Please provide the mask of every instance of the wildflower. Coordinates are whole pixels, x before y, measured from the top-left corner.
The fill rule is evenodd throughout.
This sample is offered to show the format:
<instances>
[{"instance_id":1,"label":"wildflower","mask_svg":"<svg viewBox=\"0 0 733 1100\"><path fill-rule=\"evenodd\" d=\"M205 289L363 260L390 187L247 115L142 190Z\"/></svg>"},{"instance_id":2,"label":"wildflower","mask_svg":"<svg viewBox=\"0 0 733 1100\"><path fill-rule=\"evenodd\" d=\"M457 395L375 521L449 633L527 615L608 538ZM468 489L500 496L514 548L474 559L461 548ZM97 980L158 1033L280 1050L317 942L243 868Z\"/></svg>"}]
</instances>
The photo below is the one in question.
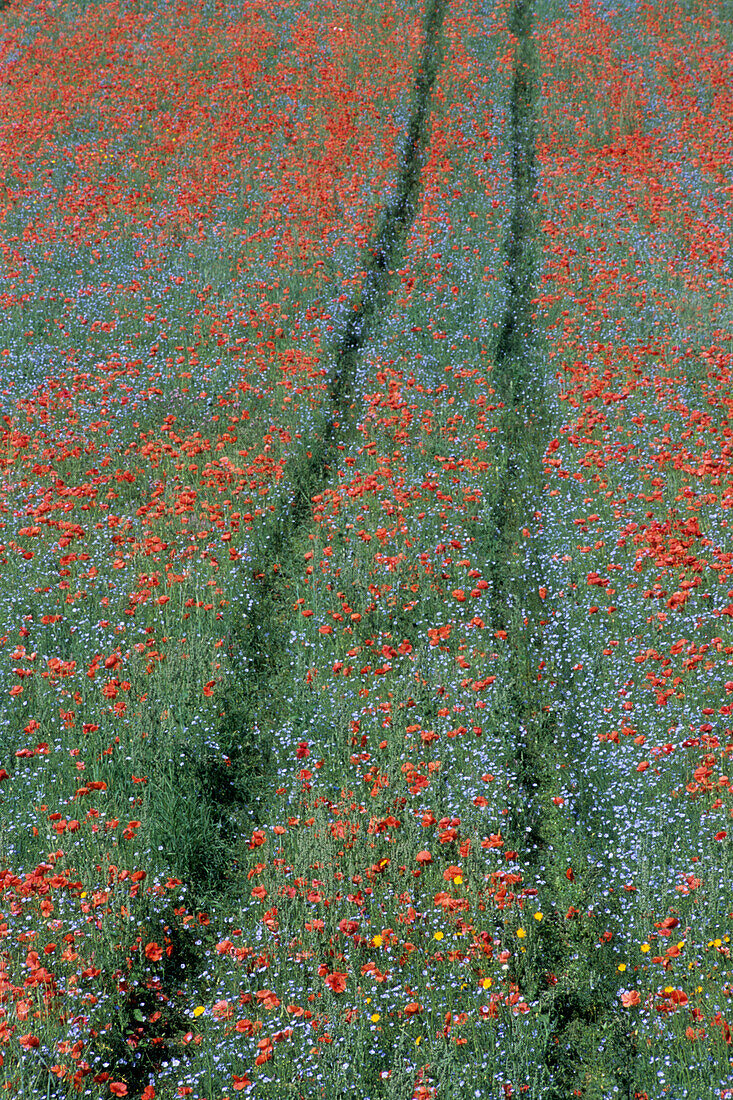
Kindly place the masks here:
<instances>
[{"instance_id":1,"label":"wildflower","mask_svg":"<svg viewBox=\"0 0 733 1100\"><path fill-rule=\"evenodd\" d=\"M325 976L325 982L334 993L342 993L346 988L348 974L335 972Z\"/></svg>"},{"instance_id":2,"label":"wildflower","mask_svg":"<svg viewBox=\"0 0 733 1100\"><path fill-rule=\"evenodd\" d=\"M526 937L526 931L523 927L519 927L516 931L517 938L522 939Z\"/></svg>"}]
</instances>

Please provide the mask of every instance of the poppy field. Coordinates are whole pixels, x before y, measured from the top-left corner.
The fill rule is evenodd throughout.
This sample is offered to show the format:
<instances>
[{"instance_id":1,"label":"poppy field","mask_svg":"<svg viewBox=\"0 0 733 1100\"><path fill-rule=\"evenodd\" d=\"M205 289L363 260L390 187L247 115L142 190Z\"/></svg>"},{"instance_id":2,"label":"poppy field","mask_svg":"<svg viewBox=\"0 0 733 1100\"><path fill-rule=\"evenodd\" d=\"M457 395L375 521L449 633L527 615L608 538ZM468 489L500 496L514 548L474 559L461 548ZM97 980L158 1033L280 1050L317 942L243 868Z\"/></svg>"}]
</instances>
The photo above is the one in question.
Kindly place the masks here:
<instances>
[{"instance_id":1,"label":"poppy field","mask_svg":"<svg viewBox=\"0 0 733 1100\"><path fill-rule=\"evenodd\" d=\"M170 0L5 0L0 12L0 1094L30 1100L106 1099L486 1100L725 1100L733 1097L733 371L733 73L731 1L527 0Z\"/></svg>"}]
</instances>

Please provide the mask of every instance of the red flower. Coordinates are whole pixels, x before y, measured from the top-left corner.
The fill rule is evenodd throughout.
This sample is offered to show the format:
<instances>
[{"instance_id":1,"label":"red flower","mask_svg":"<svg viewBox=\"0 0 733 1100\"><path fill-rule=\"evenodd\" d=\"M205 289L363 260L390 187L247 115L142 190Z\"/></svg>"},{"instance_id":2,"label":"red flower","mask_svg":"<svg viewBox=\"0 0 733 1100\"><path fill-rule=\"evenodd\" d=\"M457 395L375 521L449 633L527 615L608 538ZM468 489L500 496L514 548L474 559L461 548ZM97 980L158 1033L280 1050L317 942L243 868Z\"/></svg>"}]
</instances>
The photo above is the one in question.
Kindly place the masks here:
<instances>
[{"instance_id":1,"label":"red flower","mask_svg":"<svg viewBox=\"0 0 733 1100\"><path fill-rule=\"evenodd\" d=\"M342 993L346 988L347 979L348 975L343 973L336 972L326 975L325 982L334 993Z\"/></svg>"}]
</instances>

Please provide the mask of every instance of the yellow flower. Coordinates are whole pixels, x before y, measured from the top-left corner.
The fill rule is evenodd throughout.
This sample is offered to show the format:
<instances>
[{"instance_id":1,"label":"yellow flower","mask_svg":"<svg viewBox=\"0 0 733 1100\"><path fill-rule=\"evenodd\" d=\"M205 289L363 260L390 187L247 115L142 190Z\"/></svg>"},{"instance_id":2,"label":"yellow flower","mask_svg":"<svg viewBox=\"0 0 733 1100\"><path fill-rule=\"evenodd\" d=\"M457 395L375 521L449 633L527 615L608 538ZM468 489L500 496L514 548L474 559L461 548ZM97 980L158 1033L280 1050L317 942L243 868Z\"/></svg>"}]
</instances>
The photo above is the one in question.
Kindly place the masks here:
<instances>
[{"instance_id":1,"label":"yellow flower","mask_svg":"<svg viewBox=\"0 0 733 1100\"><path fill-rule=\"evenodd\" d=\"M641 944L640 949L642 953L648 953L650 950L650 944L648 943L645 943Z\"/></svg>"},{"instance_id":2,"label":"yellow flower","mask_svg":"<svg viewBox=\"0 0 733 1100\"><path fill-rule=\"evenodd\" d=\"M194 1008L192 1013L195 1018L197 1018L204 1014L206 1010L204 1006L200 1005Z\"/></svg>"},{"instance_id":3,"label":"yellow flower","mask_svg":"<svg viewBox=\"0 0 733 1100\"><path fill-rule=\"evenodd\" d=\"M618 972L622 973L626 971L627 967L628 966L624 963L620 963L617 968Z\"/></svg>"},{"instance_id":4,"label":"yellow flower","mask_svg":"<svg viewBox=\"0 0 733 1100\"><path fill-rule=\"evenodd\" d=\"M441 941L444 937L444 933L442 931L438 930L433 934L433 939L437 941Z\"/></svg>"},{"instance_id":5,"label":"yellow flower","mask_svg":"<svg viewBox=\"0 0 733 1100\"><path fill-rule=\"evenodd\" d=\"M457 875L453 877L453 882L455 885L459 885L463 883L463 879L462 875Z\"/></svg>"},{"instance_id":6,"label":"yellow flower","mask_svg":"<svg viewBox=\"0 0 733 1100\"><path fill-rule=\"evenodd\" d=\"M370 1016L370 1018L371 1022L375 1024L378 1023L381 1018L380 1014L376 1012Z\"/></svg>"},{"instance_id":7,"label":"yellow flower","mask_svg":"<svg viewBox=\"0 0 733 1100\"><path fill-rule=\"evenodd\" d=\"M373 947L380 947L383 943L383 939L381 935L378 934L373 937L372 942Z\"/></svg>"},{"instance_id":8,"label":"yellow flower","mask_svg":"<svg viewBox=\"0 0 733 1100\"><path fill-rule=\"evenodd\" d=\"M491 978L488 977L482 980L482 987L485 989L491 988L493 982Z\"/></svg>"},{"instance_id":9,"label":"yellow flower","mask_svg":"<svg viewBox=\"0 0 733 1100\"><path fill-rule=\"evenodd\" d=\"M534 919L539 922L543 919L543 913L538 911L534 915Z\"/></svg>"},{"instance_id":10,"label":"yellow flower","mask_svg":"<svg viewBox=\"0 0 733 1100\"><path fill-rule=\"evenodd\" d=\"M526 937L526 930L521 927L517 929L516 934L519 939L522 939Z\"/></svg>"}]
</instances>

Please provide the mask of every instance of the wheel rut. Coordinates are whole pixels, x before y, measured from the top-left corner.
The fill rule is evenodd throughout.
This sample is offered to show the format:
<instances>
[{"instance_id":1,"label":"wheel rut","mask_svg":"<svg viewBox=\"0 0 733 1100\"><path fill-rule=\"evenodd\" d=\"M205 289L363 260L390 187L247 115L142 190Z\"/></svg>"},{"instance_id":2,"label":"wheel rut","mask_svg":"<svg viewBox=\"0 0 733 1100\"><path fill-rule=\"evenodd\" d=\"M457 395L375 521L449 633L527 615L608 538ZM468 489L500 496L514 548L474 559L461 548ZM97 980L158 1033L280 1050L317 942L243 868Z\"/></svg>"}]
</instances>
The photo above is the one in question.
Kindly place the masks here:
<instances>
[{"instance_id":1,"label":"wheel rut","mask_svg":"<svg viewBox=\"0 0 733 1100\"><path fill-rule=\"evenodd\" d=\"M425 151L429 139L432 93L442 58L442 28L448 0L428 0L425 11L424 40L414 81L412 107L400 155L400 166L393 194L379 214L374 235L364 254L360 294L328 350L332 366L326 387L326 409L319 429L309 440L307 452L290 462L288 499L268 526L252 556L257 563L238 602L243 611L229 623L228 654L232 676L221 710L215 750L200 760L188 753L190 776L186 779L206 804L211 830L197 837L187 837L185 865L173 868L186 883L188 908L204 911L235 896L240 888L237 856L245 823L254 828L264 820L259 795L270 773L270 745L277 713L274 674L286 655L288 594L282 579L312 521L312 498L327 486L337 450L353 428L358 401L357 372L364 347L378 325L417 210ZM108 1049L115 1046L118 1072L123 1073L132 1099L142 1095L151 1071L173 1051L157 1032L154 1047L138 1026L135 1051L131 1054L127 1040L132 1021L142 1019L141 1004L151 995L136 986L119 1009L120 1027L104 1038ZM171 929L171 955L163 960L157 982L161 989L201 979L206 958L192 949L185 934L175 935ZM170 1036L185 1026L185 1019L170 1006Z\"/></svg>"},{"instance_id":2,"label":"wheel rut","mask_svg":"<svg viewBox=\"0 0 733 1100\"><path fill-rule=\"evenodd\" d=\"M515 40L509 125L513 200L505 249L506 306L494 351L494 377L504 402L503 444L507 455L503 480L492 515L492 628L505 631L511 649L509 687L504 718L510 733L516 780L507 833L520 856L525 881L537 888L537 913L532 952L513 942L513 975L526 1000L537 1004L543 1024L534 1063L544 1069L540 1095L546 1100L606 1095L609 1087L622 1096L631 1096L635 1046L619 1014L614 958L604 947L604 933L614 914L599 911L599 867L587 854L594 828L592 807L584 806L572 822L563 806L563 789L569 778L563 749L572 745L571 731L563 726L572 708L555 696L540 672L547 643L548 612L544 601L542 580L551 551L547 534L541 528L526 539L524 529L528 515L537 514L543 480L542 460L551 436L552 420L541 368L542 333L537 329L534 298L539 258L538 170L535 155L538 114L539 61L533 37L534 0L514 0L509 26Z\"/></svg>"}]
</instances>

